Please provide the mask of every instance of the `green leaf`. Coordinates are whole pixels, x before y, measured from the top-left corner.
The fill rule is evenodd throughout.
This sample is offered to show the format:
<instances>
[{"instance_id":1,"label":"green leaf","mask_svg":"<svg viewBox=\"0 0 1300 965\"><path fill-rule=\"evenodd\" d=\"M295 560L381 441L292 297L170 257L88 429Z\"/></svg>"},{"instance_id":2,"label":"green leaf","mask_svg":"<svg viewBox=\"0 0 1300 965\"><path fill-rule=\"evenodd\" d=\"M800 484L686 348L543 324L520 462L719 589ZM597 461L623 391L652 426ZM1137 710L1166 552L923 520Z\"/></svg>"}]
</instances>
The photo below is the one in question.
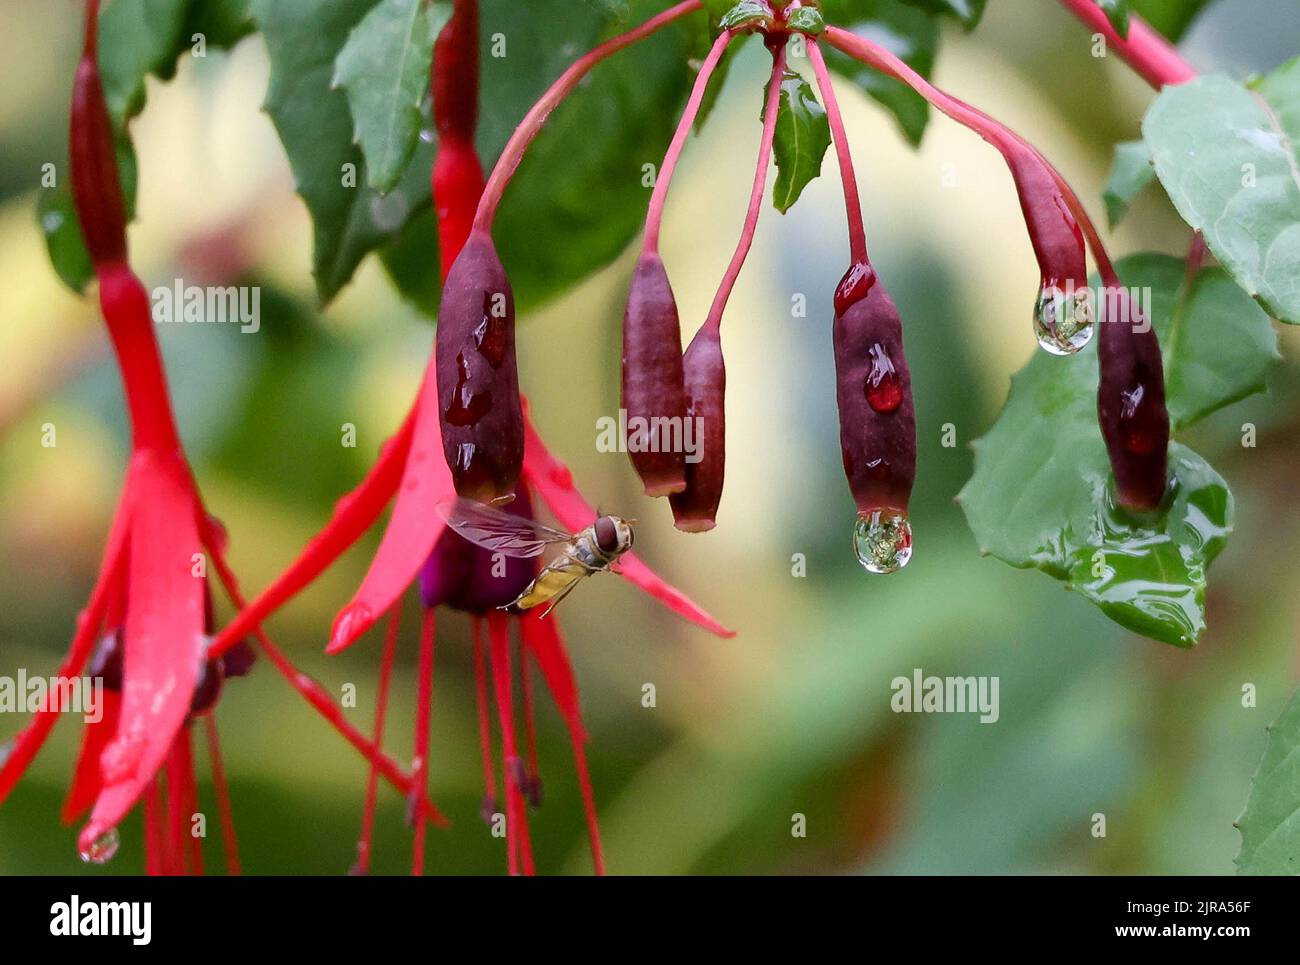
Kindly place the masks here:
<instances>
[{"instance_id":1,"label":"green leaf","mask_svg":"<svg viewBox=\"0 0 1300 965\"><path fill-rule=\"evenodd\" d=\"M1296 691L1279 717L1267 728L1268 736L1265 752L1251 785L1248 802L1236 825L1242 835L1241 848L1235 860L1239 873L1245 875L1279 875L1294 876L1300 873L1300 691Z\"/></svg>"},{"instance_id":2,"label":"green leaf","mask_svg":"<svg viewBox=\"0 0 1300 965\"><path fill-rule=\"evenodd\" d=\"M1180 39L1195 19L1208 4L1209 0L1128 0L1128 4L1132 12L1138 14L1152 26L1170 40L1176 42Z\"/></svg>"},{"instance_id":3,"label":"green leaf","mask_svg":"<svg viewBox=\"0 0 1300 965\"><path fill-rule=\"evenodd\" d=\"M182 33L182 41L192 43L195 34L202 34L209 48L230 48L257 29L249 8L250 0L193 0Z\"/></svg>"},{"instance_id":4,"label":"green leaf","mask_svg":"<svg viewBox=\"0 0 1300 965\"><path fill-rule=\"evenodd\" d=\"M820 11L814 7L800 7L790 14L787 20L787 25L791 31L799 32L813 36L821 34L825 29L825 23Z\"/></svg>"},{"instance_id":5,"label":"green leaf","mask_svg":"<svg viewBox=\"0 0 1300 965\"><path fill-rule=\"evenodd\" d=\"M426 4L421 0L381 0L352 31L335 62L333 86L345 89L354 123L355 138L366 159L369 185L383 195L392 189L404 174L416 149L423 120L421 106L428 90L433 44L451 13L448 3Z\"/></svg>"},{"instance_id":6,"label":"green leaf","mask_svg":"<svg viewBox=\"0 0 1300 965\"><path fill-rule=\"evenodd\" d=\"M720 17L720 26L724 29L736 29L770 24L772 20L771 11L767 4L756 0L740 0Z\"/></svg>"},{"instance_id":7,"label":"green leaf","mask_svg":"<svg viewBox=\"0 0 1300 965\"><path fill-rule=\"evenodd\" d=\"M1096 5L1104 11L1112 26L1120 37L1126 38L1128 33L1130 14L1131 13L1128 0L1095 0Z\"/></svg>"},{"instance_id":8,"label":"green leaf","mask_svg":"<svg viewBox=\"0 0 1300 965\"><path fill-rule=\"evenodd\" d=\"M79 226L70 189L44 189L38 197L37 216L51 262L61 280L75 292L82 293L93 276L93 266Z\"/></svg>"},{"instance_id":9,"label":"green leaf","mask_svg":"<svg viewBox=\"0 0 1300 965\"><path fill-rule=\"evenodd\" d=\"M372 8L375 0L296 0L291 4L272 0L253 0L253 13L264 36L272 68L265 106L285 147L298 191L312 216L314 232L313 272L319 297L326 303L349 281L365 254L393 240L416 212L429 203L429 176L433 147L422 143L403 177L392 191L382 196L367 184L364 158L352 140L352 120L344 92L331 88L334 63L352 30Z\"/></svg>"},{"instance_id":10,"label":"green leaf","mask_svg":"<svg viewBox=\"0 0 1300 965\"><path fill-rule=\"evenodd\" d=\"M787 70L782 78L773 150L778 171L773 190L773 204L783 214L795 203L806 185L819 175L824 154L832 141L827 116L809 84L800 74Z\"/></svg>"},{"instance_id":11,"label":"green leaf","mask_svg":"<svg viewBox=\"0 0 1300 965\"><path fill-rule=\"evenodd\" d=\"M1096 419L1097 360L1092 344L1076 357L1062 360L1039 353L1014 379L1006 406L989 433L975 443L975 472L958 497L982 550L1018 567L1041 569L1091 601L1119 624L1151 638L1190 647L1204 628L1205 571L1232 531L1233 501L1226 484L1202 458L1182 445L1171 444L1169 462L1175 482L1169 507L1157 517L1135 517L1113 507L1111 473ZM1146 307L1165 350L1167 400L1173 426L1180 429L1263 386L1264 371L1278 355L1269 319L1217 269L1205 269L1183 290L1184 262L1168 256L1148 254L1124 258L1116 268L1130 290L1150 294Z\"/></svg>"},{"instance_id":12,"label":"green leaf","mask_svg":"<svg viewBox=\"0 0 1300 965\"><path fill-rule=\"evenodd\" d=\"M1115 146L1112 164L1103 194L1109 227L1113 229L1120 221L1132 202L1143 189L1155 179L1155 172L1151 163L1150 153L1143 141L1121 142Z\"/></svg>"},{"instance_id":13,"label":"green leaf","mask_svg":"<svg viewBox=\"0 0 1300 965\"><path fill-rule=\"evenodd\" d=\"M928 79L933 69L939 37L939 27L936 18L899 0L824 0L822 6L826 20L882 45ZM830 68L855 83L894 114L909 142L915 146L919 145L929 118L929 108L924 98L899 81L884 76L845 54L828 48L823 52Z\"/></svg>"},{"instance_id":14,"label":"green leaf","mask_svg":"<svg viewBox=\"0 0 1300 965\"><path fill-rule=\"evenodd\" d=\"M979 22L985 9L987 0L905 0L911 5L932 13L952 16L961 21L966 30L972 30Z\"/></svg>"},{"instance_id":15,"label":"green leaf","mask_svg":"<svg viewBox=\"0 0 1300 965\"><path fill-rule=\"evenodd\" d=\"M1184 84L1164 88L1143 120L1143 135L1153 158L1156 173L1183 220L1203 233L1208 247L1234 278L1274 316L1285 322L1300 323L1300 167L1295 144L1280 118L1292 123L1300 110L1300 61L1292 61L1265 79L1255 93L1221 75L1204 76Z\"/></svg>"}]
</instances>

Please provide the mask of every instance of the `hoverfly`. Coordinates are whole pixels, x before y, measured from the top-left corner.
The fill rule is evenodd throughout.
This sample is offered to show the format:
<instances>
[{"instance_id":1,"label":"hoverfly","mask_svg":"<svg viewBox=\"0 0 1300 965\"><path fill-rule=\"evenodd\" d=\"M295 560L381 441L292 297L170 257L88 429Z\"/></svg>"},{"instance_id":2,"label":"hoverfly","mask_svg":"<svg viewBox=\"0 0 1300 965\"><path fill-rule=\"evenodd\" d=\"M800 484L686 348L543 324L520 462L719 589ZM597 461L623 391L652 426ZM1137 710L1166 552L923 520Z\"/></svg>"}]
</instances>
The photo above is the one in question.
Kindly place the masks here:
<instances>
[{"instance_id":1,"label":"hoverfly","mask_svg":"<svg viewBox=\"0 0 1300 965\"><path fill-rule=\"evenodd\" d=\"M551 547L559 547L559 552L543 566L537 576L513 602L502 608L526 610L548 602L546 615L586 577L612 568L634 543L633 521L614 515L599 515L589 526L577 533L569 533L470 499L454 498L439 505L439 511L451 529L466 540L487 551L518 558L538 557Z\"/></svg>"}]
</instances>

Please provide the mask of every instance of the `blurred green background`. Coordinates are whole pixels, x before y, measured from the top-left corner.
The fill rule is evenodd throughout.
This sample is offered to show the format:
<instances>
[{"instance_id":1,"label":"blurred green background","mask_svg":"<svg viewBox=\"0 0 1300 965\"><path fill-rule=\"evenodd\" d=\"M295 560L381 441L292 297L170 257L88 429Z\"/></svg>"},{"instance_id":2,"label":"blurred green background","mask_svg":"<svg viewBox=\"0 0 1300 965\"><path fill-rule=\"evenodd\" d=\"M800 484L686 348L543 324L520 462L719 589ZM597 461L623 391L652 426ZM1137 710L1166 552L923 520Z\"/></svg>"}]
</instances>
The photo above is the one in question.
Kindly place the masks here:
<instances>
[{"instance_id":1,"label":"blurred green background","mask_svg":"<svg viewBox=\"0 0 1300 965\"><path fill-rule=\"evenodd\" d=\"M1190 440L1230 481L1238 502L1237 532L1210 575L1209 632L1191 653L1132 637L1045 576L981 558L952 498L972 471L967 443L987 429L1034 344L1028 329L1038 274L1002 160L975 136L938 116L914 153L879 106L840 81L874 259L904 315L917 404L920 468L913 504L916 555L906 570L887 578L864 575L848 546L854 509L840 472L829 338L830 294L847 261L843 211L833 160L786 217L768 207L724 327L729 366L728 483L717 530L701 537L676 533L667 506L642 498L625 456L595 452L596 419L618 409L619 324L632 254L521 320L521 376L539 428L593 502L638 519L643 558L739 633L723 641L683 624L617 578L592 580L559 611L580 682L609 868L615 873L978 872L1230 873L1239 838L1234 829L1270 722L1296 686L1299 609L1292 566L1300 547L1294 453L1300 438L1300 340L1287 331L1269 392L1209 419ZM262 286L262 331L242 336L236 326L159 326L182 429L209 506L230 528L233 561L247 591L261 589L328 517L334 499L355 484L410 402L430 349L432 327L399 299L372 258L333 306L317 311L310 276L310 227L261 101L268 73L260 39L185 65L170 85L150 84L148 108L133 128L140 159L139 218L131 237L137 270L150 286L234 265ZM6 0L0 37L0 359L0 674L53 672L90 585L121 478L126 440L117 378L94 306L67 293L49 267L33 214L41 164L65 159L66 107L78 38L77 4ZM994 1L973 36L947 27L936 81L1022 131L1060 166L1097 214L1112 142L1134 138L1150 92L1115 60L1092 60L1087 35L1053 4ZM367 768L265 664L227 688L218 711L246 872L341 874L353 860ZM689 337L735 244L753 162L763 55L752 41L729 76L719 110L687 151L668 206L663 247ZM427 868L448 874L502 871L505 847L483 826L467 621L450 613L441 619L433 717L432 796L456 824L430 835ZM82 867L58 814L77 746L76 727L66 721L0 813L0 873L140 872L140 820L126 822L120 856L102 869ZM379 646L376 635L336 659L321 654L332 617L358 583L376 541L374 533L268 625L293 658L332 689L357 684L356 724L369 731ZM1274 67L1300 49L1300 25L1288 0L1222 0L1194 27L1183 48L1197 67L1242 73ZM530 821L540 872L585 872L590 866L567 741L558 716L544 700L540 723L546 802ZM924 673L1001 677L1001 720L890 713L891 678ZM1148 191L1113 237L1113 251L1184 250L1188 233L1163 201ZM408 606L388 734L394 755L409 757L413 717L416 608ZM374 870L399 873L410 865L404 801L382 789ZM1259 425L1258 448L1240 447L1242 422ZM23 726L20 715L1 715L0 742ZM344 422L357 425L358 448L339 445ZM942 424L956 425L958 448L940 446ZM1242 708L1242 685L1258 687L1258 707ZM41 447L43 424L56 424L57 447ZM791 836L793 814L806 815L807 838ZM641 706L643 684L656 684L657 707ZM1106 838L1090 834L1097 812L1107 815ZM791 315L795 294L807 296L807 317ZM806 576L792 576L793 554L805 554ZM200 748L201 794L213 800Z\"/></svg>"}]
</instances>

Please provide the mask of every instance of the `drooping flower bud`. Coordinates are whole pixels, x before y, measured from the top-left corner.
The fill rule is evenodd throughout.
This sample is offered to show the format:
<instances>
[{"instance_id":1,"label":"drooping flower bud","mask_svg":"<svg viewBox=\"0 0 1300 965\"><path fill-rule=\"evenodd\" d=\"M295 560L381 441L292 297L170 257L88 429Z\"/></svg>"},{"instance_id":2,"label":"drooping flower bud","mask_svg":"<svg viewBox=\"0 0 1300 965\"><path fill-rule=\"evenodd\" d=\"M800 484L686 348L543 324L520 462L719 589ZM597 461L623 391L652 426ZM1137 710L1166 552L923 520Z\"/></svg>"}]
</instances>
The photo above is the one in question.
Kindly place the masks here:
<instances>
[{"instance_id":1,"label":"drooping flower bud","mask_svg":"<svg viewBox=\"0 0 1300 965\"><path fill-rule=\"evenodd\" d=\"M1110 286L1104 292L1103 320L1099 341L1098 419L1116 482L1117 503L1129 509L1147 510L1159 507L1167 489L1167 450L1170 432L1160 347L1156 334L1124 289Z\"/></svg>"},{"instance_id":2,"label":"drooping flower bud","mask_svg":"<svg viewBox=\"0 0 1300 965\"><path fill-rule=\"evenodd\" d=\"M72 189L79 221L89 254L96 265L125 261L126 255L125 206L118 174L114 134L105 102L97 58L98 3L88 3L84 50L75 75L70 115L70 148Z\"/></svg>"},{"instance_id":3,"label":"drooping flower bud","mask_svg":"<svg viewBox=\"0 0 1300 965\"><path fill-rule=\"evenodd\" d=\"M859 512L853 538L860 563L871 572L888 573L906 564L911 554L911 532L906 513L915 474L916 449L915 420L909 373L903 351L902 324L896 307L868 265L865 269L854 267L846 275L837 292L833 337L842 456L846 475Z\"/></svg>"},{"instance_id":4,"label":"drooping flower bud","mask_svg":"<svg viewBox=\"0 0 1300 965\"><path fill-rule=\"evenodd\" d=\"M439 537L419 576L421 600L428 609L443 604L469 613L481 615L512 603L538 574L536 559L513 557L483 549L465 539L449 527ZM534 518L527 487L521 482L515 490L515 498L505 511L529 520Z\"/></svg>"},{"instance_id":5,"label":"drooping flower bud","mask_svg":"<svg viewBox=\"0 0 1300 965\"><path fill-rule=\"evenodd\" d=\"M694 337L683 357L685 388L687 402L683 438L689 437L693 444L685 456L686 489L670 496L676 528L685 532L702 532L714 528L723 487L725 464L725 397L726 374L717 326L704 325Z\"/></svg>"},{"instance_id":6,"label":"drooping flower bud","mask_svg":"<svg viewBox=\"0 0 1300 965\"><path fill-rule=\"evenodd\" d=\"M522 465L524 432L516 363L513 293L491 238L484 232L473 232L450 270L442 292L436 340L436 369L443 447L456 490L462 496L485 502L508 500L514 491Z\"/></svg>"},{"instance_id":7,"label":"drooping flower bud","mask_svg":"<svg viewBox=\"0 0 1300 965\"><path fill-rule=\"evenodd\" d=\"M663 262L654 252L643 252L637 263L626 308L623 331L622 376L622 402L627 418L629 455L648 496L661 496L682 491L686 485L684 455L677 446L663 445L663 427L679 426L686 410L679 318L674 297Z\"/></svg>"}]
</instances>

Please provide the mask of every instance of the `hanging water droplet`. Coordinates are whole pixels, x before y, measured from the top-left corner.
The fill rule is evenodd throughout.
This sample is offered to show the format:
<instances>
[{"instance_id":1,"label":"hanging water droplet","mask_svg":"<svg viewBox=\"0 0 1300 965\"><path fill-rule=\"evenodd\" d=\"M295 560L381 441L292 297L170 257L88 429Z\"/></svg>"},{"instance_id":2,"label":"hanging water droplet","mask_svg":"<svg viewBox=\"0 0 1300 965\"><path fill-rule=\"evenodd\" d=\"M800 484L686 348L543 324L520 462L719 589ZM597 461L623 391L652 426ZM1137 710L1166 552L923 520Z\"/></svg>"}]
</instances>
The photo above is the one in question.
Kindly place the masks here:
<instances>
[{"instance_id":1,"label":"hanging water droplet","mask_svg":"<svg viewBox=\"0 0 1300 965\"><path fill-rule=\"evenodd\" d=\"M103 864L112 859L117 852L120 844L120 837L117 828L110 828L95 838L88 847L78 853L83 862L95 864Z\"/></svg>"},{"instance_id":2,"label":"hanging water droplet","mask_svg":"<svg viewBox=\"0 0 1300 965\"><path fill-rule=\"evenodd\" d=\"M1041 290L1035 306L1033 324L1035 335L1042 349L1053 355L1062 356L1075 354L1088 344L1094 333L1092 298L1090 290L1086 288L1066 291L1053 284L1045 284Z\"/></svg>"},{"instance_id":3,"label":"hanging water droplet","mask_svg":"<svg viewBox=\"0 0 1300 965\"><path fill-rule=\"evenodd\" d=\"M859 515L855 524L853 534L854 547L859 562L868 572L880 574L892 573L907 564L912 555L912 533L907 514L893 510L879 510Z\"/></svg>"}]
</instances>

